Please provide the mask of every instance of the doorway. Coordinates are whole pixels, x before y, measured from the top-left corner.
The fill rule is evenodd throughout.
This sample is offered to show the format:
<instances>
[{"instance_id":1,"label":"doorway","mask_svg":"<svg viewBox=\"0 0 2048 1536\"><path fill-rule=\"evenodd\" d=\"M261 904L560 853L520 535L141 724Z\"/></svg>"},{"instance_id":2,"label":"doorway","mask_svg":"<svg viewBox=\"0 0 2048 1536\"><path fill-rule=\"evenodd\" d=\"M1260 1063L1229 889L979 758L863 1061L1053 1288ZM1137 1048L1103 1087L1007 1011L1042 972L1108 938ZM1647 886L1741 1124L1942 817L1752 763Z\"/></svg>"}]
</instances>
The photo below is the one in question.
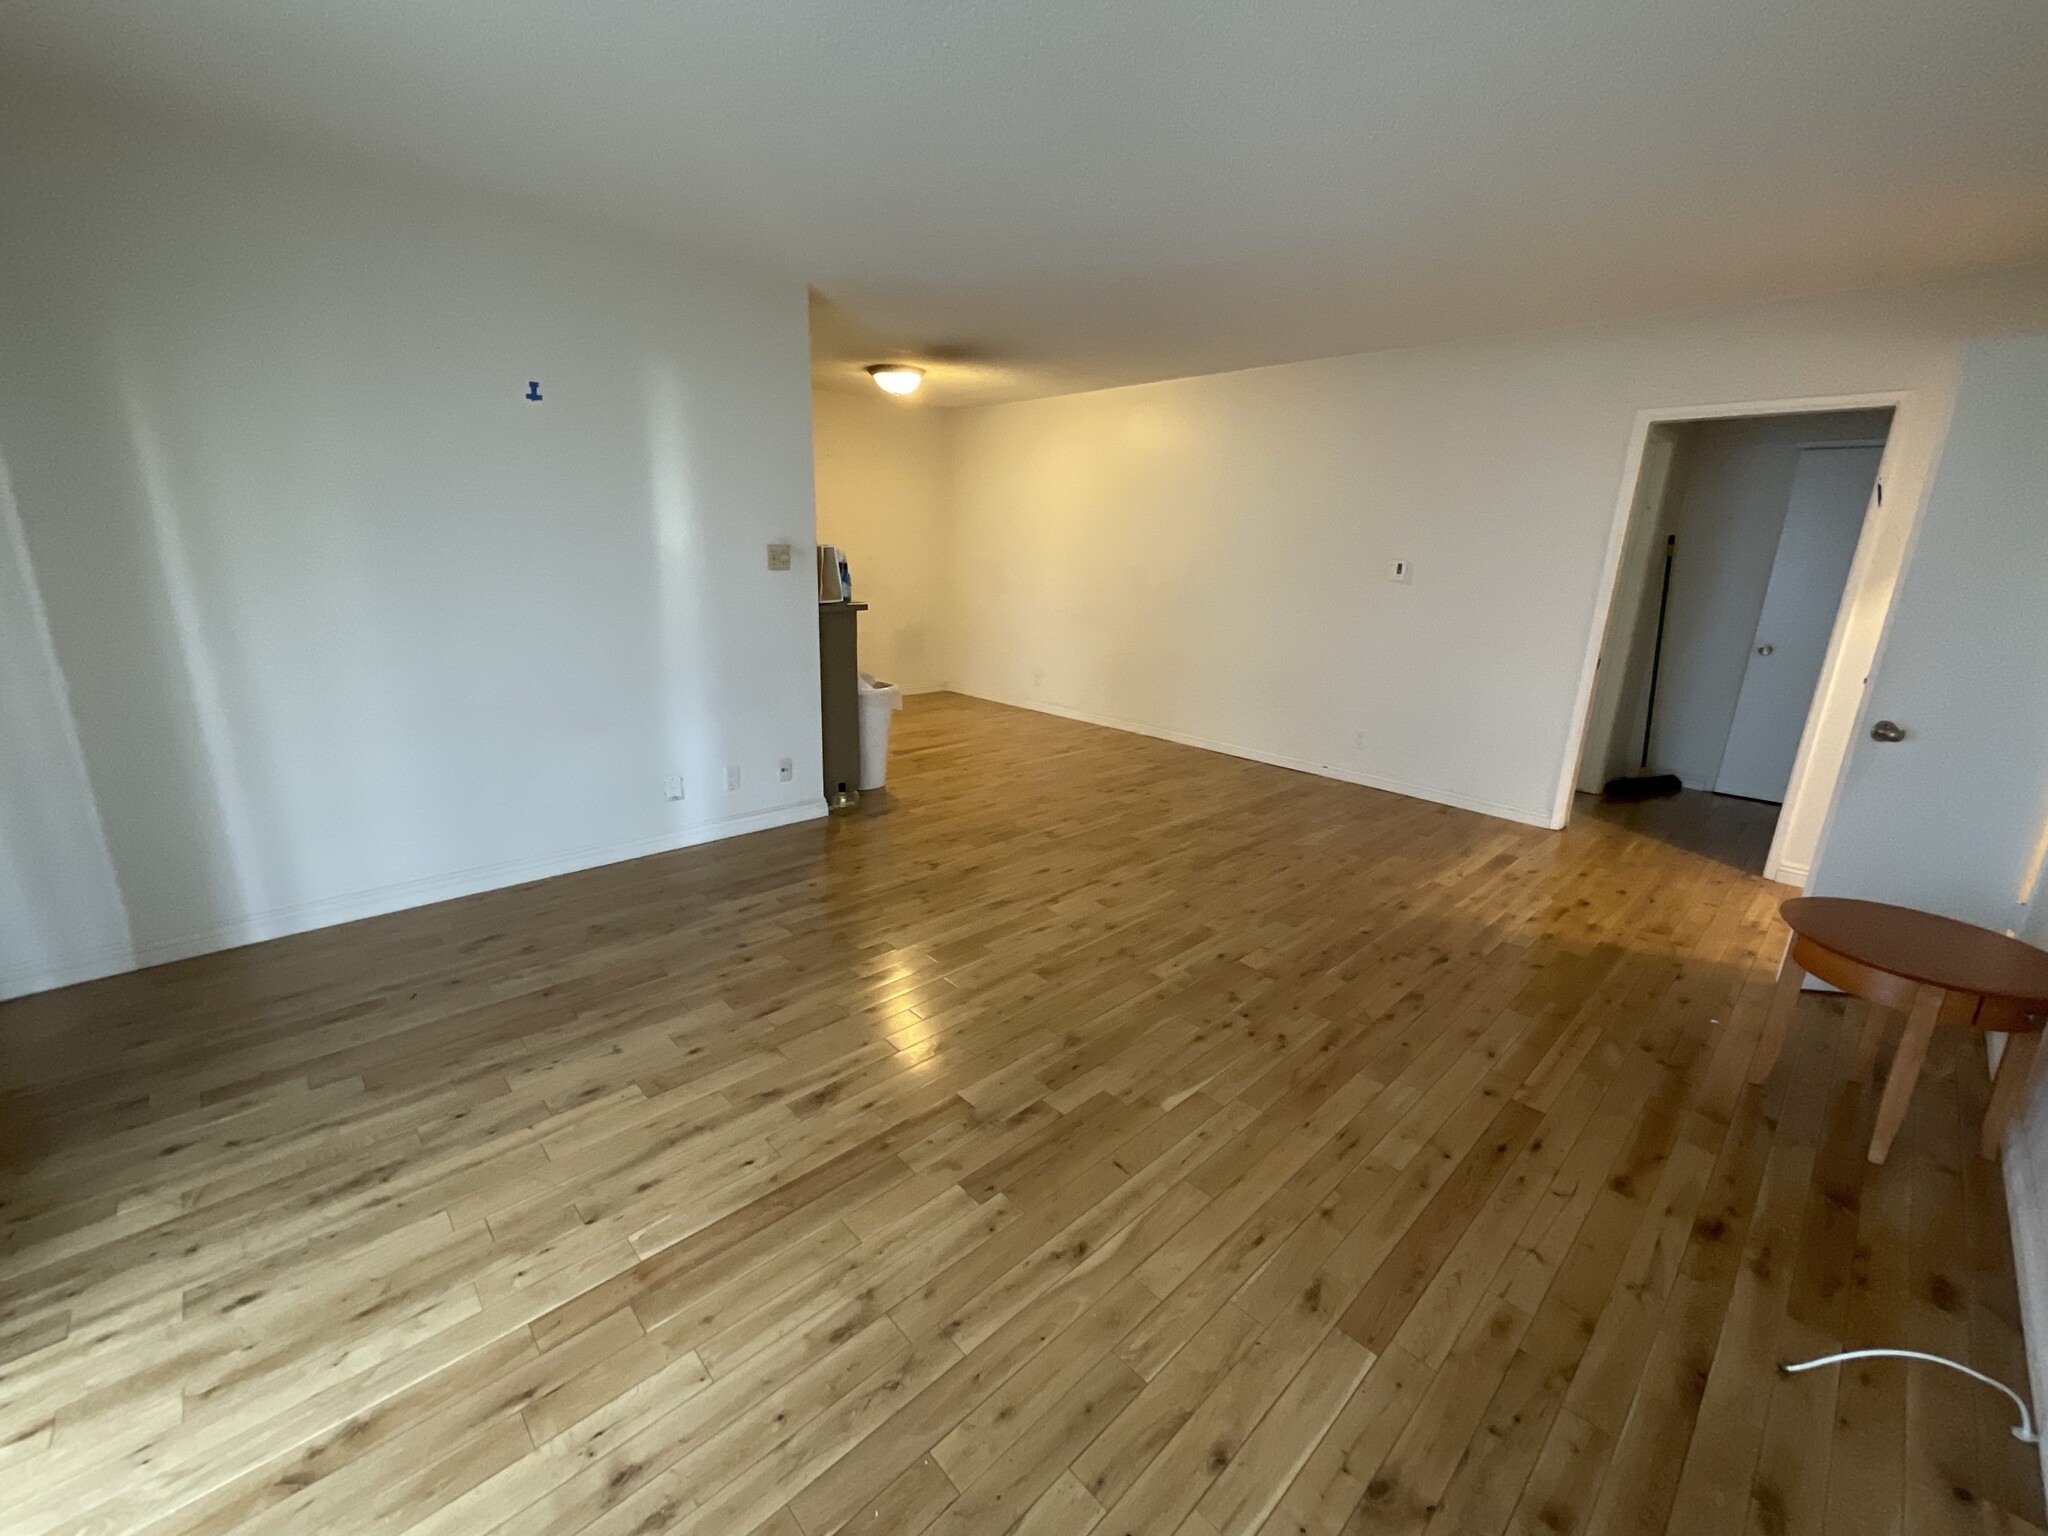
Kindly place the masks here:
<instances>
[{"instance_id":1,"label":"doorway","mask_svg":"<svg viewBox=\"0 0 2048 1536\"><path fill-rule=\"evenodd\" d=\"M1784 811L1797 795L1832 796L1833 775L1798 774L1870 510L1882 496L1882 461L1894 413L1880 408L1782 412L1655 422L1647 428L1592 692L1577 783L1582 808L1757 873L1803 882L1811 851L1784 847ZM1663 801L1623 806L1599 800L1603 785L1645 774L1675 777L1681 788Z\"/></svg>"}]
</instances>

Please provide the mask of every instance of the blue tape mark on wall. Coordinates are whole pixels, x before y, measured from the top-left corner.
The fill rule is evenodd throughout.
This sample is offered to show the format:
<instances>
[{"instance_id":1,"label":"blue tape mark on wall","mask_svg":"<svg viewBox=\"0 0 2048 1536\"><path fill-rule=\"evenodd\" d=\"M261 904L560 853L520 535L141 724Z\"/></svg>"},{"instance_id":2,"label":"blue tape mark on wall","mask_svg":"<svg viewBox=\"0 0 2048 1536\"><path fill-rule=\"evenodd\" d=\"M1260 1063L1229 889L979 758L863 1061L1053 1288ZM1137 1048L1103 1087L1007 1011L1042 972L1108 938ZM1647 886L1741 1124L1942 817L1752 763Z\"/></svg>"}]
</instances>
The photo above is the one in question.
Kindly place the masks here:
<instances>
[{"instance_id":1,"label":"blue tape mark on wall","mask_svg":"<svg viewBox=\"0 0 2048 1536\"><path fill-rule=\"evenodd\" d=\"M524 398L530 401L538 402L543 399L538 381L529 381L528 391Z\"/></svg>"}]
</instances>

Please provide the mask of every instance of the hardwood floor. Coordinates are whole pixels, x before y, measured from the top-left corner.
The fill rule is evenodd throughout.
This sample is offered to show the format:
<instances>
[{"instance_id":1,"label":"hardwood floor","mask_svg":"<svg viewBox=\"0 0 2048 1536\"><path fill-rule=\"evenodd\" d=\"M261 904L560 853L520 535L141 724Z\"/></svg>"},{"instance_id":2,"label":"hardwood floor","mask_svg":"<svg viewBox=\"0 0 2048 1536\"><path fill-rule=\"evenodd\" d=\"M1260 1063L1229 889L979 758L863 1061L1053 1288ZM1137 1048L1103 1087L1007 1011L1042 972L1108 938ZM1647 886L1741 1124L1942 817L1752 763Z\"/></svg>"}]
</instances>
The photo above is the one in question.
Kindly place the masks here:
<instances>
[{"instance_id":1,"label":"hardwood floor","mask_svg":"<svg viewBox=\"0 0 2048 1536\"><path fill-rule=\"evenodd\" d=\"M1889 1165L1863 1159L1875 1095L1847 1081L1854 1041L1814 999L1767 1088L1742 1085L1780 947L1776 886L1594 816L1560 835L1128 735L942 695L900 715L894 793L854 815L393 916L0 1006L0 1030L35 1159L0 1182L0 1527L9 1532L702 1532L1229 1536L1391 1532L1930 1533L2040 1527L2040 1474L1996 1395L1948 1373L1884 1363L1781 1379L1775 1362L1862 1343L1931 1348L2025 1382L2000 1179L1971 1153L1985 1070L1946 1030Z\"/></svg>"}]
</instances>

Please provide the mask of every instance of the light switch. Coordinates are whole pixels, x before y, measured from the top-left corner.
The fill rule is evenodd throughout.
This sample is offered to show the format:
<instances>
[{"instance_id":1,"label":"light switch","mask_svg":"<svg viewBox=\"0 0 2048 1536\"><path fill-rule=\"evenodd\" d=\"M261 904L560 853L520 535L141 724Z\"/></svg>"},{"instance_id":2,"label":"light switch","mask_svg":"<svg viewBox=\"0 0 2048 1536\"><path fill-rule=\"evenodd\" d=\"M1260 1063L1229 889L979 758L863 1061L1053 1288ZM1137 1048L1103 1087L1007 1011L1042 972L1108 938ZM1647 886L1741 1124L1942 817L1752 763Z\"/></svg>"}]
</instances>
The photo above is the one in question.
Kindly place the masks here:
<instances>
[{"instance_id":1,"label":"light switch","mask_svg":"<svg viewBox=\"0 0 2048 1536\"><path fill-rule=\"evenodd\" d=\"M1390 563L1387 570L1387 580L1406 584L1412 581L1412 563L1404 559L1397 559Z\"/></svg>"}]
</instances>

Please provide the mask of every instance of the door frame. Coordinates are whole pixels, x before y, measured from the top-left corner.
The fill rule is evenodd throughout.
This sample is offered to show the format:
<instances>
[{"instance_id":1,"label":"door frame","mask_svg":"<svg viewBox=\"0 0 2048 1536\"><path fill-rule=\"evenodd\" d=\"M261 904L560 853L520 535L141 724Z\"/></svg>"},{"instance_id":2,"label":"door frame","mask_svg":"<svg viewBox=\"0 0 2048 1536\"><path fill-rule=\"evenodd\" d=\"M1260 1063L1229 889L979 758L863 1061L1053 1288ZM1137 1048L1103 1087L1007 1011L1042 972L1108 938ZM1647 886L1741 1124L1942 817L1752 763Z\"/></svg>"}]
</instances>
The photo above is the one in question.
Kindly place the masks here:
<instances>
[{"instance_id":1,"label":"door frame","mask_svg":"<svg viewBox=\"0 0 2048 1536\"><path fill-rule=\"evenodd\" d=\"M1635 414L1602 564L1602 574L1551 819L1553 828L1567 826L1586 742L1597 672L1615 597L1649 435L1653 427L1709 420L1890 408L1893 414L1880 459L1873 504L1866 513L1795 758L1792 776L1765 863L1765 878L1806 885L1811 865L1787 861L1786 834L1795 826L1810 826L1816 853L1840 777L1924 493L1924 482L1899 487L1904 422L1914 390L1842 394L1643 408Z\"/></svg>"}]
</instances>

